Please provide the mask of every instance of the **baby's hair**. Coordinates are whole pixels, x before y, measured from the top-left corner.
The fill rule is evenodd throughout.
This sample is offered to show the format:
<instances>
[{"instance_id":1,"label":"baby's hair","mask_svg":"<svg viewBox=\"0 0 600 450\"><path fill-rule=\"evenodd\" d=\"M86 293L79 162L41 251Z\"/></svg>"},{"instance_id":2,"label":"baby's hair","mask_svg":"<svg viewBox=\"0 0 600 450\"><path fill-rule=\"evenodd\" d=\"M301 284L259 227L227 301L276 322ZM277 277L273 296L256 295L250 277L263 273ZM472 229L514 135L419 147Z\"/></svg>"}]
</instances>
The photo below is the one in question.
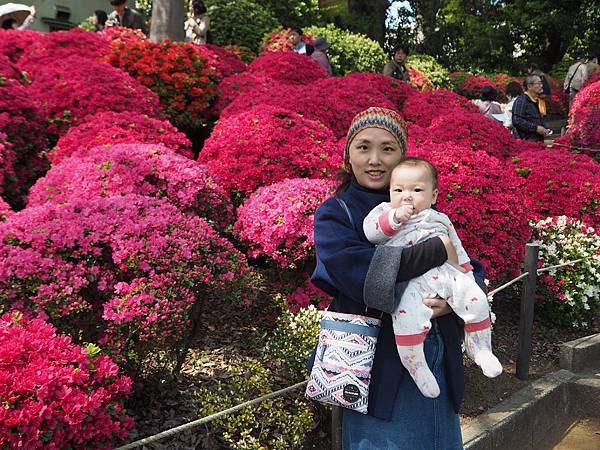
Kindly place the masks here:
<instances>
[{"instance_id":1,"label":"baby's hair","mask_svg":"<svg viewBox=\"0 0 600 450\"><path fill-rule=\"evenodd\" d=\"M424 159L419 157L409 156L404 156L400 161L394 168L392 172L401 167L420 167L424 168L428 171L433 185L433 189L438 189L438 172L435 166L428 161Z\"/></svg>"}]
</instances>

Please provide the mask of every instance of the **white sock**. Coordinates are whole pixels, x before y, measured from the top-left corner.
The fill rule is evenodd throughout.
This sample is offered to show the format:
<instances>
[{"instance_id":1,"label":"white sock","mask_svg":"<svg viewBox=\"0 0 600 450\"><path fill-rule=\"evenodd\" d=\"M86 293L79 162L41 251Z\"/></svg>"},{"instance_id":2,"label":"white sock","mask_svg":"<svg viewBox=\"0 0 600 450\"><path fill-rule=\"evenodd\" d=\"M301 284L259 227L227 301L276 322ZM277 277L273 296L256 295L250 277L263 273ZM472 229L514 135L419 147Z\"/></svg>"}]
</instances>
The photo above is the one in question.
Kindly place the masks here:
<instances>
[{"instance_id":1,"label":"white sock","mask_svg":"<svg viewBox=\"0 0 600 450\"><path fill-rule=\"evenodd\" d=\"M433 374L427 365L423 350L423 344L411 346L397 346L398 352L402 363L407 370L421 392L425 397L432 398L438 397L440 393L440 388Z\"/></svg>"},{"instance_id":2,"label":"white sock","mask_svg":"<svg viewBox=\"0 0 600 450\"><path fill-rule=\"evenodd\" d=\"M482 370L485 376L492 378L496 377L502 373L502 366L497 358L491 351L491 328L486 328L482 330L465 332L465 343L468 355Z\"/></svg>"}]
</instances>

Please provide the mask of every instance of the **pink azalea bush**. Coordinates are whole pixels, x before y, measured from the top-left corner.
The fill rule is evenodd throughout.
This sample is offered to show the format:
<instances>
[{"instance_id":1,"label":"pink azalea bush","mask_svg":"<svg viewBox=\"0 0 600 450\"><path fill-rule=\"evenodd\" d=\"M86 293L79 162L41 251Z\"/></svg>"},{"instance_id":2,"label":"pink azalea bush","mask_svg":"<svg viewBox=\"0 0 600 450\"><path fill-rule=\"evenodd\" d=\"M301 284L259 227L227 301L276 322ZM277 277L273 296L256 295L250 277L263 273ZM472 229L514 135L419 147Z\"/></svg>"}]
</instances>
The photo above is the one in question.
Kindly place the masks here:
<instances>
[{"instance_id":1,"label":"pink azalea bush","mask_svg":"<svg viewBox=\"0 0 600 450\"><path fill-rule=\"evenodd\" d=\"M410 86L418 90L425 91L433 89L433 84L428 78L425 74L416 69L412 68L408 68L408 72L410 77Z\"/></svg>"},{"instance_id":2,"label":"pink azalea bush","mask_svg":"<svg viewBox=\"0 0 600 450\"><path fill-rule=\"evenodd\" d=\"M298 313L301 309L310 307L311 305L320 310L326 309L329 305L331 301L331 297L326 294L314 285L310 280L308 274L304 274L304 283L293 292L287 296L286 306L289 311L293 313Z\"/></svg>"},{"instance_id":3,"label":"pink azalea bush","mask_svg":"<svg viewBox=\"0 0 600 450\"><path fill-rule=\"evenodd\" d=\"M241 72L224 78L220 81L217 87L218 95L218 99L215 104L211 107L211 117L219 118L226 107L239 96L251 91L260 90L263 92L268 92L273 83L271 79L263 75L248 73L250 72Z\"/></svg>"},{"instance_id":4,"label":"pink azalea bush","mask_svg":"<svg viewBox=\"0 0 600 450\"><path fill-rule=\"evenodd\" d=\"M303 117L298 114L282 108L260 105L260 106L219 121L210 137L205 143L198 160L207 165L209 172L226 190L236 191L244 196L248 195L260 187L293 177L323 178L336 173L342 162L334 137L328 129L319 122Z\"/></svg>"},{"instance_id":5,"label":"pink azalea bush","mask_svg":"<svg viewBox=\"0 0 600 450\"><path fill-rule=\"evenodd\" d=\"M407 83L397 80L397 79L380 74L368 72L354 72L343 77L347 80L356 80L360 83L366 82L370 87L375 89L389 99L398 111L402 111L406 101L411 96L416 93Z\"/></svg>"},{"instance_id":6,"label":"pink azalea bush","mask_svg":"<svg viewBox=\"0 0 600 450\"><path fill-rule=\"evenodd\" d=\"M46 33L30 30L8 30L0 29L0 53L6 56L14 63L16 63L34 47L40 41L44 41L49 37L50 33Z\"/></svg>"},{"instance_id":7,"label":"pink azalea bush","mask_svg":"<svg viewBox=\"0 0 600 450\"><path fill-rule=\"evenodd\" d=\"M212 44L197 45L196 47L207 60L209 65L215 70L217 78L221 80L221 79L246 71L247 67L246 63L241 60L235 52Z\"/></svg>"},{"instance_id":8,"label":"pink azalea bush","mask_svg":"<svg viewBox=\"0 0 600 450\"><path fill-rule=\"evenodd\" d=\"M0 447L5 448L45 449L84 448L113 448L127 437L133 426L133 419L127 415L123 405L125 399L131 392L131 379L120 374L117 365L107 357L99 354L99 349L91 344L85 347L73 343L70 337L58 334L53 326L39 319L27 320L17 311L0 316L0 397L4 404L0 411Z\"/></svg>"},{"instance_id":9,"label":"pink azalea bush","mask_svg":"<svg viewBox=\"0 0 600 450\"><path fill-rule=\"evenodd\" d=\"M465 248L470 256L480 260L486 268L486 277L496 283L510 278L518 273L525 246L529 239L527 197L523 188L523 181L508 169L502 161L481 151L473 151L467 143L459 144L449 142L434 144L428 143L420 145L410 151L411 155L423 157L435 165L439 172L439 195L436 205L439 210L450 217Z\"/></svg>"},{"instance_id":10,"label":"pink azalea bush","mask_svg":"<svg viewBox=\"0 0 600 450\"><path fill-rule=\"evenodd\" d=\"M1 222L5 221L11 217L13 213L9 205L0 196L0 222Z\"/></svg>"},{"instance_id":11,"label":"pink azalea bush","mask_svg":"<svg viewBox=\"0 0 600 450\"><path fill-rule=\"evenodd\" d=\"M70 128L68 132L60 138L56 146L48 155L50 162L56 164L77 152L80 157L93 148L102 145L106 146L124 143L155 144L162 144L173 151L189 158L193 158L192 145L188 138L166 120L156 119L140 113L127 111L121 112L105 111L94 115L86 116L80 125Z\"/></svg>"},{"instance_id":12,"label":"pink azalea bush","mask_svg":"<svg viewBox=\"0 0 600 450\"><path fill-rule=\"evenodd\" d=\"M162 350L173 352L180 345L189 328L191 310L194 303L209 302L216 297L240 302L249 298L249 269L243 255L217 233L200 217L185 214L164 200L131 194L125 196L72 201L58 208L50 203L36 207L28 207L0 225L0 313L18 310L29 315L43 314L60 330L87 342L97 342L119 363L129 367L140 362L147 353Z\"/></svg>"},{"instance_id":13,"label":"pink azalea bush","mask_svg":"<svg viewBox=\"0 0 600 450\"><path fill-rule=\"evenodd\" d=\"M474 112L478 112L477 107L470 101L464 97L446 89L437 89L432 92L419 92L414 90L410 92L403 106L402 114L406 121L419 125L421 127L426 127L430 125L431 121L437 117L445 115L453 115L456 110L462 110Z\"/></svg>"},{"instance_id":14,"label":"pink azalea bush","mask_svg":"<svg viewBox=\"0 0 600 450\"><path fill-rule=\"evenodd\" d=\"M233 231L249 246L248 255L253 258L264 256L271 258L280 268L289 268L302 267L307 259L314 256L314 242L313 231L314 213L321 204L335 192L335 185L331 180L295 178L297 179L288 179L257 189L238 209L238 218Z\"/></svg>"},{"instance_id":15,"label":"pink azalea bush","mask_svg":"<svg viewBox=\"0 0 600 450\"><path fill-rule=\"evenodd\" d=\"M115 26L107 27L102 30L103 31L97 33L97 35L105 39L110 43L115 42L122 42L126 43L131 41L135 42L144 41L149 38L140 30L125 27Z\"/></svg>"},{"instance_id":16,"label":"pink azalea bush","mask_svg":"<svg viewBox=\"0 0 600 450\"><path fill-rule=\"evenodd\" d=\"M263 75L276 81L291 84L310 84L326 77L326 71L308 56L299 54L294 52L267 52L255 59L247 68L250 73Z\"/></svg>"},{"instance_id":17,"label":"pink azalea bush","mask_svg":"<svg viewBox=\"0 0 600 450\"><path fill-rule=\"evenodd\" d=\"M134 194L163 198L184 211L199 215L223 230L233 221L233 206L226 191L214 182L208 173L206 167L195 161L179 155L159 144L114 144L91 149L83 148L70 158L51 168L31 189L27 205L37 206L47 203L58 205L77 199L90 201L98 197L107 197Z\"/></svg>"},{"instance_id":18,"label":"pink azalea bush","mask_svg":"<svg viewBox=\"0 0 600 450\"><path fill-rule=\"evenodd\" d=\"M9 179L14 176L14 162L16 158L15 154L10 143L6 141L6 135L0 131L0 194L4 193L4 187L5 179ZM0 129L2 129L2 120L0 117Z\"/></svg>"},{"instance_id":19,"label":"pink azalea bush","mask_svg":"<svg viewBox=\"0 0 600 450\"><path fill-rule=\"evenodd\" d=\"M598 163L586 155L571 154L562 150L524 150L512 159L513 169L524 181L527 195L531 198L532 210L529 218L539 220L550 216L565 215L583 221L596 228L600 225L600 174L598 170Z\"/></svg>"},{"instance_id":20,"label":"pink azalea bush","mask_svg":"<svg viewBox=\"0 0 600 450\"><path fill-rule=\"evenodd\" d=\"M53 64L40 68L30 87L30 95L38 101L42 112L47 118L49 131L58 136L64 134L70 126L79 124L86 116L104 111L112 111L117 112L130 111L155 117L159 115L157 96L126 73L105 63L71 55L69 58L54 61Z\"/></svg>"}]
</instances>

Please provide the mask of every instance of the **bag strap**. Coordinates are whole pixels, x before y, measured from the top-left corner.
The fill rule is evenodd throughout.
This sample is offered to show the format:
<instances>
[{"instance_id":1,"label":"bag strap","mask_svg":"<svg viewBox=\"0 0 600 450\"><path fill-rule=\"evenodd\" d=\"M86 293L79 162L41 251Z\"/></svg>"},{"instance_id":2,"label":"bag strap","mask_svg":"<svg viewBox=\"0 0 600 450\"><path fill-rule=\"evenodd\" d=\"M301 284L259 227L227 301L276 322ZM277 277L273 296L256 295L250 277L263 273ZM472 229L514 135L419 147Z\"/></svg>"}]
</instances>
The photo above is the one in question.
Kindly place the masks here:
<instances>
[{"instance_id":1,"label":"bag strap","mask_svg":"<svg viewBox=\"0 0 600 450\"><path fill-rule=\"evenodd\" d=\"M578 66L576 68L568 82L567 89L568 90L570 91L572 81L578 70L583 63L584 62L580 62Z\"/></svg>"},{"instance_id":2,"label":"bag strap","mask_svg":"<svg viewBox=\"0 0 600 450\"><path fill-rule=\"evenodd\" d=\"M349 209L345 201L337 196L334 197L346 213L351 224L353 228L356 228L355 225L353 218Z\"/></svg>"}]
</instances>

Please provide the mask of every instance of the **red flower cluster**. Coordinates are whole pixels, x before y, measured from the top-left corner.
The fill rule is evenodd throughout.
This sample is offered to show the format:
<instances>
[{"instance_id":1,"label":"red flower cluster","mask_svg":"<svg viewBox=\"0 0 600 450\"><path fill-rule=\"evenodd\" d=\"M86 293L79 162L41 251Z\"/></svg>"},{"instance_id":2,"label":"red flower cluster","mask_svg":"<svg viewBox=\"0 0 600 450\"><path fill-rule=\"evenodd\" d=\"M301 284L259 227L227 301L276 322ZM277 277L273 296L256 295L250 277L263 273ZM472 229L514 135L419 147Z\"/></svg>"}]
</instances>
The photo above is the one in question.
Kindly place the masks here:
<instances>
[{"instance_id":1,"label":"red flower cluster","mask_svg":"<svg viewBox=\"0 0 600 450\"><path fill-rule=\"evenodd\" d=\"M204 44L204 45L195 46L206 59L208 63L214 70L219 80L229 76L246 71L247 65L234 52L212 44Z\"/></svg>"},{"instance_id":2,"label":"red flower cluster","mask_svg":"<svg viewBox=\"0 0 600 450\"><path fill-rule=\"evenodd\" d=\"M6 140L6 135L0 131L0 195L4 193L4 186L5 180L10 179L14 176L14 163L16 156L12 149L12 145ZM0 129L1 131L3 123L3 118L0 116Z\"/></svg>"},{"instance_id":3,"label":"red flower cluster","mask_svg":"<svg viewBox=\"0 0 600 450\"><path fill-rule=\"evenodd\" d=\"M487 272L486 277L495 282L510 278L518 272L525 245L530 236L530 230L528 226L527 197L523 191L523 182L506 167L504 163L482 151L475 151L466 143L456 145L449 138L448 142L434 144L424 143L409 152L413 155L423 157L435 165L439 172L439 194L437 204L439 210L450 217L463 244L469 255L483 262Z\"/></svg>"},{"instance_id":4,"label":"red flower cluster","mask_svg":"<svg viewBox=\"0 0 600 450\"><path fill-rule=\"evenodd\" d=\"M287 309L293 313L297 313L302 308L306 308L313 304L317 309L322 310L326 309L329 305L331 301L331 297L326 294L314 285L309 278L306 278L303 284L287 297L287 301L286 303Z\"/></svg>"},{"instance_id":5,"label":"red flower cluster","mask_svg":"<svg viewBox=\"0 0 600 450\"><path fill-rule=\"evenodd\" d=\"M402 111L406 101L409 96L413 95L413 91L410 87L408 83L400 81L394 78L380 74L368 72L354 72L345 76L344 79L349 80L355 80L359 83L367 83L370 87L375 89L388 98L395 106L398 111Z\"/></svg>"},{"instance_id":6,"label":"red flower cluster","mask_svg":"<svg viewBox=\"0 0 600 450\"><path fill-rule=\"evenodd\" d=\"M13 213L9 205L0 197L0 222L1 222L5 221L11 217ZM2 144L0 144L0 154L1 152ZM0 174L0 178L2 176L1 172Z\"/></svg>"},{"instance_id":7,"label":"red flower cluster","mask_svg":"<svg viewBox=\"0 0 600 450\"><path fill-rule=\"evenodd\" d=\"M435 91L429 92L419 92L414 90L410 92L402 110L402 114L406 120L422 127L426 127L430 125L431 121L438 116L447 115L468 111L478 112L477 107L470 101L464 97L457 94L452 91L444 89L436 89Z\"/></svg>"},{"instance_id":8,"label":"red flower cluster","mask_svg":"<svg viewBox=\"0 0 600 450\"><path fill-rule=\"evenodd\" d=\"M254 258L265 255L270 258L282 268L302 268L308 258L314 257L314 240L313 231L314 213L321 204L334 193L336 185L330 180L314 179L287 179L277 183L259 188L238 208L238 219L234 228L235 233L249 246L248 255Z\"/></svg>"},{"instance_id":9,"label":"red flower cluster","mask_svg":"<svg viewBox=\"0 0 600 450\"><path fill-rule=\"evenodd\" d=\"M147 36L140 30L117 26L112 26L106 28L97 34L105 39L111 43L116 41L117 42L122 42L126 43L131 41L136 42L143 41L147 40Z\"/></svg>"},{"instance_id":10,"label":"red flower cluster","mask_svg":"<svg viewBox=\"0 0 600 450\"><path fill-rule=\"evenodd\" d=\"M470 75L461 83L457 86L459 94L464 96L470 99L480 98L481 90L486 86L490 86L500 93L504 91L499 87L497 83L491 80L484 76L480 76Z\"/></svg>"},{"instance_id":11,"label":"red flower cluster","mask_svg":"<svg viewBox=\"0 0 600 450\"><path fill-rule=\"evenodd\" d=\"M62 204L77 199L90 201L96 198L133 194L164 198L183 211L199 215L223 229L233 222L233 207L227 193L211 179L206 168L195 161L176 154L161 145L149 144L117 144L93 148L91 151L84 147L70 158L51 168L45 177L39 179L31 189L28 201L28 206L37 206L45 203Z\"/></svg>"},{"instance_id":12,"label":"red flower cluster","mask_svg":"<svg viewBox=\"0 0 600 450\"><path fill-rule=\"evenodd\" d=\"M250 73L262 75L282 83L307 85L326 77L326 71L307 55L301 55L290 51L288 52L267 52L255 59L247 68Z\"/></svg>"},{"instance_id":13,"label":"red flower cluster","mask_svg":"<svg viewBox=\"0 0 600 450\"><path fill-rule=\"evenodd\" d=\"M47 39L50 33L45 33L29 30L8 30L0 29L0 54L6 55L13 63L17 63L22 56L26 55L33 46L35 46L38 41Z\"/></svg>"},{"instance_id":14,"label":"red flower cluster","mask_svg":"<svg viewBox=\"0 0 600 450\"><path fill-rule=\"evenodd\" d=\"M47 117L49 131L59 136L65 133L70 126L80 123L88 115L95 115L102 111L130 111L148 115L154 117L158 116L158 99L155 94L140 84L130 76L122 71L102 62L76 56L72 56L63 60L58 60L49 65L40 68L30 87L30 94L40 105L42 113Z\"/></svg>"},{"instance_id":15,"label":"red flower cluster","mask_svg":"<svg viewBox=\"0 0 600 450\"><path fill-rule=\"evenodd\" d=\"M528 150L521 152L513 160L514 166L513 170L524 179L527 196L531 197L532 210L528 215L529 219L542 219L549 216L565 215L585 222L597 228L600 226L600 174L597 163L591 158L585 155L573 154L559 150L545 150L536 151Z\"/></svg>"},{"instance_id":16,"label":"red flower cluster","mask_svg":"<svg viewBox=\"0 0 600 450\"><path fill-rule=\"evenodd\" d=\"M148 352L160 349L172 351L180 344L188 329L192 304L217 297L235 301L248 296L248 267L243 255L217 233L200 217L184 214L164 200L135 195L121 197L99 198L91 200L75 200L58 208L52 204L27 208L0 225L0 311L15 310L46 314L52 323L65 332L76 335L83 341L100 343L119 362L125 364L141 360Z\"/></svg>"},{"instance_id":17,"label":"red flower cluster","mask_svg":"<svg viewBox=\"0 0 600 450\"><path fill-rule=\"evenodd\" d=\"M131 393L131 379L119 374L118 366L106 356L98 355L99 349L91 344L86 347L73 344L70 337L57 334L53 326L39 319L27 320L18 312L0 316L0 398L3 404L0 410L0 444L1 448L46 449L85 448L114 448L118 442L126 438L133 427L133 419L127 415L123 405L125 398Z\"/></svg>"},{"instance_id":18,"label":"red flower cluster","mask_svg":"<svg viewBox=\"0 0 600 450\"><path fill-rule=\"evenodd\" d=\"M219 83L217 87L219 95L217 101L211 109L211 116L217 118L221 116L224 109L239 96L251 91L257 90L264 94L269 93L269 87L273 85L272 80L263 75L248 73L250 72L241 72L225 78Z\"/></svg>"},{"instance_id":19,"label":"red flower cluster","mask_svg":"<svg viewBox=\"0 0 600 450\"><path fill-rule=\"evenodd\" d=\"M576 95L569 112L569 129L567 134L556 141L560 143L586 147L595 149L600 147L600 128L598 125L598 120L600 108L600 80L593 82L587 82L583 88Z\"/></svg>"},{"instance_id":20,"label":"red flower cluster","mask_svg":"<svg viewBox=\"0 0 600 450\"><path fill-rule=\"evenodd\" d=\"M107 111L91 116L87 116L82 124L71 128L65 135L60 138L56 146L49 154L49 159L54 165L77 152L79 156L85 155L91 148L103 145L111 145L125 143L135 143L162 144L173 151L189 158L194 157L191 148L191 143L187 137L167 121L153 118L136 112L119 112Z\"/></svg>"},{"instance_id":21,"label":"red flower cluster","mask_svg":"<svg viewBox=\"0 0 600 450\"><path fill-rule=\"evenodd\" d=\"M115 42L111 45L112 53L107 56L107 60L114 66L122 69L129 73L140 83L150 89L158 95L162 110L169 115L173 124L180 128L196 128L205 123L208 109L215 96L214 84L216 80L215 73L198 47L192 44L166 41L162 43L152 43L148 41L129 41L127 42Z\"/></svg>"},{"instance_id":22,"label":"red flower cluster","mask_svg":"<svg viewBox=\"0 0 600 450\"><path fill-rule=\"evenodd\" d=\"M292 51L292 45L290 41L291 29L285 29L283 30L276 31L269 33L262 46L262 52L275 52ZM314 37L306 33L301 36L302 42L307 43L311 43L314 41Z\"/></svg>"},{"instance_id":23,"label":"red flower cluster","mask_svg":"<svg viewBox=\"0 0 600 450\"><path fill-rule=\"evenodd\" d=\"M288 110L263 104L258 107L239 114L229 116L219 121L210 137L206 142L199 156L199 161L206 164L210 172L222 186L229 190L234 190L244 195L250 194L260 186L268 185L290 177L326 177L336 173L342 161L333 135L322 123L308 119Z\"/></svg>"},{"instance_id":24,"label":"red flower cluster","mask_svg":"<svg viewBox=\"0 0 600 450\"><path fill-rule=\"evenodd\" d=\"M408 72L410 77L410 85L414 88L423 91L427 91L433 89L433 85L432 83L425 74L416 69L408 68Z\"/></svg>"}]
</instances>

